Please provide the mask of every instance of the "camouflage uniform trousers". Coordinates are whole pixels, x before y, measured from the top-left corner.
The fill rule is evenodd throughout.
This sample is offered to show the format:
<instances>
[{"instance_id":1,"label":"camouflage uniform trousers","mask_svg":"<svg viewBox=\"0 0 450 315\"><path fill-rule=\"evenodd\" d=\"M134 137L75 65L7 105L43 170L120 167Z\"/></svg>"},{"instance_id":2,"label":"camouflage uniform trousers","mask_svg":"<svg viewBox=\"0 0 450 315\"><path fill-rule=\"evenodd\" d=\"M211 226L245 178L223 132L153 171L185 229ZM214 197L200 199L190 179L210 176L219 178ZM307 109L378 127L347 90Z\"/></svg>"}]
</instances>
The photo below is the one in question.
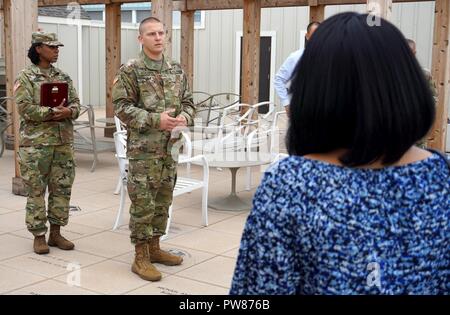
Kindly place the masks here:
<instances>
[{"instance_id":1,"label":"camouflage uniform trousers","mask_svg":"<svg viewBox=\"0 0 450 315\"><path fill-rule=\"evenodd\" d=\"M141 241L146 241L157 235L164 235L166 229L168 217L168 211L173 199L173 192L176 180L176 169L177 163L170 157L165 158L143 159L142 160L130 159L129 163L128 182L127 186L129 196L131 201L129 226L131 233L131 242L134 244Z\"/></svg>"},{"instance_id":2,"label":"camouflage uniform trousers","mask_svg":"<svg viewBox=\"0 0 450 315\"><path fill-rule=\"evenodd\" d=\"M63 226L67 225L69 216L69 205L71 194L71 190L75 175L75 166L73 148L73 144L58 145L21 147L19 148L19 161L21 174L28 194L26 209L26 222L28 230L36 236L43 235L47 232L46 222L48 216L48 221L52 224ZM45 199L46 187L49 193L48 200L48 215L46 215Z\"/></svg>"}]
</instances>

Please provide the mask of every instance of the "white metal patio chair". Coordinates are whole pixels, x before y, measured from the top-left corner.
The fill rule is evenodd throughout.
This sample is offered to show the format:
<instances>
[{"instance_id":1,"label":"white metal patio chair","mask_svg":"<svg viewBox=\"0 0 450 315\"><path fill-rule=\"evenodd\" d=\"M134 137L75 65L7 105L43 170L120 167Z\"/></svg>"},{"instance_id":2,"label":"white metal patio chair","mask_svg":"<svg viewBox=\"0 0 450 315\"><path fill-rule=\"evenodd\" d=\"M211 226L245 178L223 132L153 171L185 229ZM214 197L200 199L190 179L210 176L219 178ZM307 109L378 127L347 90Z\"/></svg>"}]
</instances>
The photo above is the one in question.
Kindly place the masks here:
<instances>
[{"instance_id":1,"label":"white metal patio chair","mask_svg":"<svg viewBox=\"0 0 450 315\"><path fill-rule=\"evenodd\" d=\"M254 130L249 133L246 139L246 150L248 159L258 159L258 153L269 154L272 160L280 154L280 146L285 136L280 132L279 119L285 115L285 111L276 112L273 110L261 116L257 126ZM246 185L246 190L251 190L251 185L252 177L250 168L247 168ZM255 104L257 109L262 103Z\"/></svg>"},{"instance_id":2,"label":"white metal patio chair","mask_svg":"<svg viewBox=\"0 0 450 315\"><path fill-rule=\"evenodd\" d=\"M249 126L254 124L252 118L253 110L251 106L247 104L235 104L223 109L221 121L219 126L209 127L204 127L203 132L216 135L213 138L207 138L201 137L200 139L196 139L196 133L192 142L192 150L197 150L203 153L212 153L220 151L239 150L245 147L245 136L248 134ZM243 107L247 107L245 114L241 115L241 111ZM209 132L210 128L213 132Z\"/></svg>"},{"instance_id":3,"label":"white metal patio chair","mask_svg":"<svg viewBox=\"0 0 450 315\"><path fill-rule=\"evenodd\" d=\"M123 145L125 149L123 150L126 150L126 131L123 124L117 116L114 116L114 120L116 129L116 132L120 132L125 131L124 136L124 141ZM114 194L116 195L120 193L120 191L122 183L122 174L120 173L121 167L119 167L119 175L118 182L115 189ZM117 156L118 149L117 146L116 141L115 139L116 158ZM126 159L125 158L127 165L124 165L125 169L128 169L128 160ZM123 156L126 157L126 152L127 151L123 152Z\"/></svg>"},{"instance_id":4,"label":"white metal patio chair","mask_svg":"<svg viewBox=\"0 0 450 315\"><path fill-rule=\"evenodd\" d=\"M202 155L198 155L193 157L179 160L179 164L195 162L196 161L202 161L203 172L203 176L202 180L198 180L190 178L182 177L178 177L175 187L173 196L174 198L183 194L192 192L197 189L202 189L202 225L206 227L208 224L208 196L209 174L209 168L207 159ZM166 239L169 234L169 230L172 217L173 205L171 205L169 209L169 215L167 224L165 234L161 239L162 240Z\"/></svg>"},{"instance_id":5,"label":"white metal patio chair","mask_svg":"<svg viewBox=\"0 0 450 315\"><path fill-rule=\"evenodd\" d=\"M95 117L94 110L92 105L80 105L80 117L87 115L87 120L77 119L74 123L74 147L75 151L87 153L92 153L94 158L93 163L91 168L91 172L94 172L98 161L98 153L105 152L113 152L115 146L112 141L107 141L97 140L95 132L96 128L100 128L104 129L106 127L97 126L95 123ZM84 129L89 129L89 135L83 134L81 131Z\"/></svg>"},{"instance_id":6,"label":"white metal patio chair","mask_svg":"<svg viewBox=\"0 0 450 315\"><path fill-rule=\"evenodd\" d=\"M187 159L191 157L192 157L192 147L190 139L188 133L183 131L182 134L184 142L183 145L183 153L179 155L179 159ZM125 126L120 120L117 116L114 116L114 120L116 128L116 132L119 132L126 131ZM116 195L120 193L120 191L122 183L120 172L119 173L119 177L114 194ZM189 163L186 163L186 170L187 168L186 176L190 178L191 163L187 162ZM125 148L126 146L126 132L125 134ZM116 153L117 151L117 146L116 148Z\"/></svg>"},{"instance_id":7,"label":"white metal patio chair","mask_svg":"<svg viewBox=\"0 0 450 315\"><path fill-rule=\"evenodd\" d=\"M208 226L208 205L207 201L208 195L208 190L209 172L208 163L205 157L201 155L188 158L179 157L179 164L188 163L195 161L202 161L203 171L203 180L198 180L186 177L178 177L174 190L174 197L193 191L197 189L202 189L202 222L204 226ZM127 190L128 160L126 154L126 131L122 130L114 133L114 140L116 148L116 156L118 163L120 174L121 185L120 186L120 203L113 229L114 231L120 226L125 204L125 200L127 195ZM172 213L172 205L169 209L169 218L166 233L168 232ZM183 136L188 136L185 132Z\"/></svg>"},{"instance_id":8,"label":"white metal patio chair","mask_svg":"<svg viewBox=\"0 0 450 315\"><path fill-rule=\"evenodd\" d=\"M196 116L194 120L194 126L190 127L191 131L196 132L201 134L202 139L206 139L217 136L217 134L222 123L223 111L226 108L239 103L240 95L233 93L222 93L212 94L198 91L193 93L194 97L194 101L196 105Z\"/></svg>"},{"instance_id":9,"label":"white metal patio chair","mask_svg":"<svg viewBox=\"0 0 450 315\"><path fill-rule=\"evenodd\" d=\"M1 98L0 99L0 157L2 156L4 151L5 147L6 136L5 133L7 129L12 123L11 116L13 115L7 111L6 104L7 100L11 100L14 101L14 98L10 97L3 97Z\"/></svg>"}]
</instances>

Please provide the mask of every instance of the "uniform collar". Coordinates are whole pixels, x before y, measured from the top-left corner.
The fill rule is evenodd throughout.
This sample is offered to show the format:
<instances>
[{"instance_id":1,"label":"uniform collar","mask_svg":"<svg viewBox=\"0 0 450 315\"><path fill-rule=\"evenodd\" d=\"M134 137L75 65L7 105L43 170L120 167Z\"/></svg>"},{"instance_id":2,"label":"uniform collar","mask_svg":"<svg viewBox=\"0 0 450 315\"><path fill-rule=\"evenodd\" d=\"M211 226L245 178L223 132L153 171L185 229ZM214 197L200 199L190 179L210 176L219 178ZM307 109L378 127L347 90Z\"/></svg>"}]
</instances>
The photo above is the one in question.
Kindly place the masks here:
<instances>
[{"instance_id":1,"label":"uniform collar","mask_svg":"<svg viewBox=\"0 0 450 315\"><path fill-rule=\"evenodd\" d=\"M47 76L45 75L37 65L33 64L32 63L31 68L32 72L37 75ZM52 65L51 64L49 70L50 70L48 75L51 77L52 77L57 74L59 74L59 70Z\"/></svg>"},{"instance_id":2,"label":"uniform collar","mask_svg":"<svg viewBox=\"0 0 450 315\"><path fill-rule=\"evenodd\" d=\"M170 64L166 59L165 55L163 53L162 65L162 67L160 63L156 62L151 59L145 54L143 50L142 50L140 54L140 56L144 63L147 68L151 70L160 71L164 71L172 68Z\"/></svg>"}]
</instances>

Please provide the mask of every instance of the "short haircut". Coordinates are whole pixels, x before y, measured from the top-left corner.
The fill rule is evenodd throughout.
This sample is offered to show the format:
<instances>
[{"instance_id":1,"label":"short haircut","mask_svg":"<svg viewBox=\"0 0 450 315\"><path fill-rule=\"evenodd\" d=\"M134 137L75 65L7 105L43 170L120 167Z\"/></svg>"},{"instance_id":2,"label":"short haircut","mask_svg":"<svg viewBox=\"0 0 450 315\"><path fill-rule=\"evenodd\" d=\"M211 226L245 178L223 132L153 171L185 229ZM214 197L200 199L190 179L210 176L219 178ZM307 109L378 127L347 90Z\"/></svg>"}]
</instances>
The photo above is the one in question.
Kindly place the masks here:
<instances>
[{"instance_id":1,"label":"short haircut","mask_svg":"<svg viewBox=\"0 0 450 315\"><path fill-rule=\"evenodd\" d=\"M155 23L159 23L163 24L158 18L154 17L148 17L144 19L140 22L139 27L139 33L142 34L142 29L143 25L145 25L147 23L151 22Z\"/></svg>"},{"instance_id":2,"label":"short haircut","mask_svg":"<svg viewBox=\"0 0 450 315\"><path fill-rule=\"evenodd\" d=\"M36 44L32 44L28 51L28 55L27 55L30 60L34 65L38 65L40 61L40 58L38 52L36 51L36 47L38 47L42 45L41 43L34 43Z\"/></svg>"},{"instance_id":3,"label":"short haircut","mask_svg":"<svg viewBox=\"0 0 450 315\"><path fill-rule=\"evenodd\" d=\"M287 138L287 146L290 154L301 156L316 153L326 153L338 149L345 149L345 153L338 158L345 166L357 166L366 165L379 160L386 166L398 161L410 147L425 136L431 127L434 120L435 110L431 91L422 70L403 35L394 25L383 19L380 26L370 27L367 22L367 15L348 12L335 15L323 22L311 39L294 71L290 88L292 95L290 107L291 112Z\"/></svg>"},{"instance_id":4,"label":"short haircut","mask_svg":"<svg viewBox=\"0 0 450 315\"><path fill-rule=\"evenodd\" d=\"M310 22L307 27L307 32L309 32L312 26L315 26L313 25L319 26L321 23L317 21L312 21L314 22Z\"/></svg>"}]
</instances>

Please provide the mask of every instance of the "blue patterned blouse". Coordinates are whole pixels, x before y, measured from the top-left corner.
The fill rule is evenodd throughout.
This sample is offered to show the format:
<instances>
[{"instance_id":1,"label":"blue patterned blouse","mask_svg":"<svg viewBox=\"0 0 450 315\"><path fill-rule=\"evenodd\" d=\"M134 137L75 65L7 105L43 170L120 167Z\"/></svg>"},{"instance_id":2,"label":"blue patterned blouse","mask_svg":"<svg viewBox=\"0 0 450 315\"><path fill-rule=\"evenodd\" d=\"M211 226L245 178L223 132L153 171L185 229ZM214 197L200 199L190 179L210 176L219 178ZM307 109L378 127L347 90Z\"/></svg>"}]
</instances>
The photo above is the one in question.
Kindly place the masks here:
<instances>
[{"instance_id":1,"label":"blue patterned blouse","mask_svg":"<svg viewBox=\"0 0 450 315\"><path fill-rule=\"evenodd\" d=\"M272 166L266 173L254 197L252 210L247 220L242 238L230 294L450 294L450 174L449 167L441 156L434 154L427 159L409 164L378 169L359 169L344 167L296 156L289 157Z\"/></svg>"}]
</instances>

